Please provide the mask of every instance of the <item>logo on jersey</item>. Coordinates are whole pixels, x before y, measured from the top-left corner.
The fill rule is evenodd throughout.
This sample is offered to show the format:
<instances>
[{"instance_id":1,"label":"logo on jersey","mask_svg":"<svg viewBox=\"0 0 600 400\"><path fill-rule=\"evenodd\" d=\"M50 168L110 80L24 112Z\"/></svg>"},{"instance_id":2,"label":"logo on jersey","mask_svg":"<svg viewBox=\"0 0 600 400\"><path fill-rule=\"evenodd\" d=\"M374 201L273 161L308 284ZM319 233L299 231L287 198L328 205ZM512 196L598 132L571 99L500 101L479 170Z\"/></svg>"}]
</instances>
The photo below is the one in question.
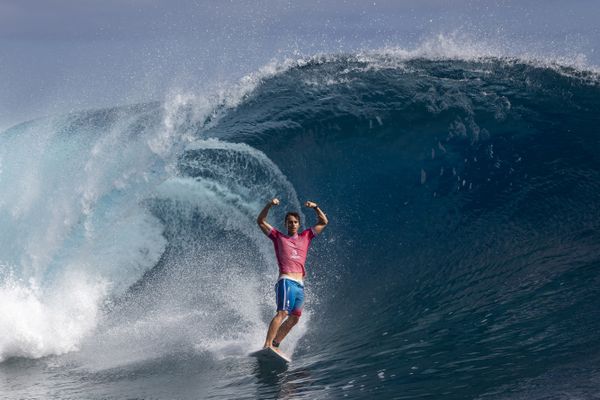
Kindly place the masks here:
<instances>
[{"instance_id":1,"label":"logo on jersey","mask_svg":"<svg viewBox=\"0 0 600 400\"><path fill-rule=\"evenodd\" d=\"M299 259L302 257L297 253L299 252L295 249L293 249L290 257L292 259Z\"/></svg>"}]
</instances>

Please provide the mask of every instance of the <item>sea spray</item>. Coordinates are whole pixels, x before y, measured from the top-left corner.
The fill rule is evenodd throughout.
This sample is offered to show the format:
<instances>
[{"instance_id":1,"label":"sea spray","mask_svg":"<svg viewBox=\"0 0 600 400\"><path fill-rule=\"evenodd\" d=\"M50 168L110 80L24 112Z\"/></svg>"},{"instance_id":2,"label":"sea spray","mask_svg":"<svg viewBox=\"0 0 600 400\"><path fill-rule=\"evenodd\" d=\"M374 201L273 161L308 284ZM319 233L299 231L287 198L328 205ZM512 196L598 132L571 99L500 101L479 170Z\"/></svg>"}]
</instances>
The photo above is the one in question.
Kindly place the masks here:
<instances>
[{"instance_id":1,"label":"sea spray","mask_svg":"<svg viewBox=\"0 0 600 400\"><path fill-rule=\"evenodd\" d=\"M2 306L0 314L0 361L10 357L29 357L36 358L51 355L61 354L79 349L80 342L94 330L98 322L101 303L108 290L108 284L100 279L95 279L83 273L71 272L55 286L42 288L32 279L27 283L5 275L0 288L0 302Z\"/></svg>"}]
</instances>

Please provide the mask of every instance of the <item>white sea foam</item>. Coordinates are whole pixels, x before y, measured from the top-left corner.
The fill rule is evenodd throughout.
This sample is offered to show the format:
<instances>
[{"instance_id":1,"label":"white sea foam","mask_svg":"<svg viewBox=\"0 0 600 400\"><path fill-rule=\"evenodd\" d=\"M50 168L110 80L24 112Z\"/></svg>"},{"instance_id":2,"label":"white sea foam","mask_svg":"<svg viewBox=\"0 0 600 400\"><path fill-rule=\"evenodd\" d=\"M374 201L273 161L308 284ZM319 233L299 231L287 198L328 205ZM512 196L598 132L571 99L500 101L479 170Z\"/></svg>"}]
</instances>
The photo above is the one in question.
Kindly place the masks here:
<instances>
[{"instance_id":1,"label":"white sea foam","mask_svg":"<svg viewBox=\"0 0 600 400\"><path fill-rule=\"evenodd\" d=\"M32 281L27 283L8 278L0 285L0 347L0 362L9 357L41 357L49 355L61 354L78 349L83 338L91 333L96 325L100 304L108 289L106 282L72 271L55 286L50 288L41 288Z\"/></svg>"}]
</instances>

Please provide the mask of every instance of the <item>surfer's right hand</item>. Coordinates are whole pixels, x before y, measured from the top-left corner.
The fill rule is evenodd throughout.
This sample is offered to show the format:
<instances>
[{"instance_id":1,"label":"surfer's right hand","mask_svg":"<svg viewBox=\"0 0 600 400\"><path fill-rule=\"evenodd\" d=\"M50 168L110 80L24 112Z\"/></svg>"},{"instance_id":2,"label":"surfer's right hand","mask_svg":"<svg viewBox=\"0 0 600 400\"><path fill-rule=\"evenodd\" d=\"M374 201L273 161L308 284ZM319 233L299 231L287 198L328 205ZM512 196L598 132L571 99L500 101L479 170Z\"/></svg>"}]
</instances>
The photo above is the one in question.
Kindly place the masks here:
<instances>
[{"instance_id":1,"label":"surfer's right hand","mask_svg":"<svg viewBox=\"0 0 600 400\"><path fill-rule=\"evenodd\" d=\"M275 205L275 206L279 205L279 199L275 198L274 197L271 201L271 205Z\"/></svg>"}]
</instances>

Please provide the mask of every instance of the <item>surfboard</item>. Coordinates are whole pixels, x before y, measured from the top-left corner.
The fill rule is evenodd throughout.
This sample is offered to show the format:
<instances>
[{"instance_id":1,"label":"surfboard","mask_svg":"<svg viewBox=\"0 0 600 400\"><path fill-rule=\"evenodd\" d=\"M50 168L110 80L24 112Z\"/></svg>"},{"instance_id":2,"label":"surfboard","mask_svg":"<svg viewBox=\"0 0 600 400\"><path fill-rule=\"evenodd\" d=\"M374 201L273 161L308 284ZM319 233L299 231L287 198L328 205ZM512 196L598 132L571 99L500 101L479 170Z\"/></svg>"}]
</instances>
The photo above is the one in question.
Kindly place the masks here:
<instances>
[{"instance_id":1,"label":"surfboard","mask_svg":"<svg viewBox=\"0 0 600 400\"><path fill-rule=\"evenodd\" d=\"M291 358L280 350L275 350L271 348L264 348L250 354L251 356L255 357L261 361L271 362L276 363L287 364L291 362Z\"/></svg>"}]
</instances>

